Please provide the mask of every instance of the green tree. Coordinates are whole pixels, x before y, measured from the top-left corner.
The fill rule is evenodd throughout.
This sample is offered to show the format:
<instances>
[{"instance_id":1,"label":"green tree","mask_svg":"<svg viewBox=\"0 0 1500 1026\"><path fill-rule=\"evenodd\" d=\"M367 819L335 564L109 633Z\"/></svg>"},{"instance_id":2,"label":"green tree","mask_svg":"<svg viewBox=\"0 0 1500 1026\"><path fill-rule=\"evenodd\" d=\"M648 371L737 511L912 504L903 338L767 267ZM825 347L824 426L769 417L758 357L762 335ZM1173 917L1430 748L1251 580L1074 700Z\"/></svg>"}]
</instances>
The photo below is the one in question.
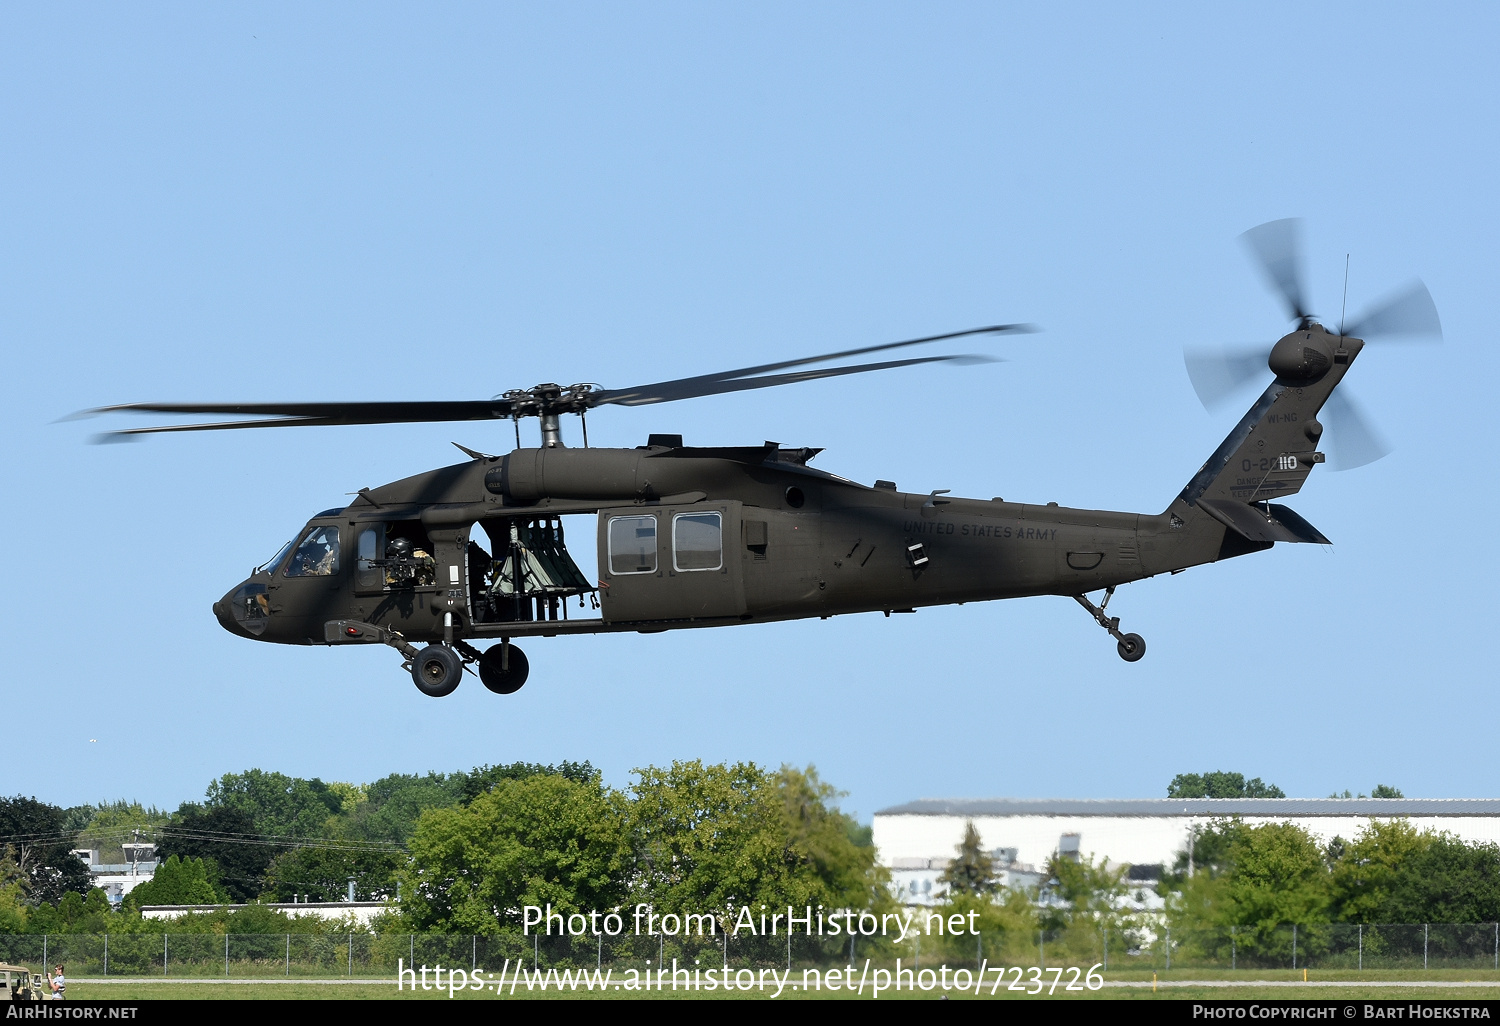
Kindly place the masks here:
<instances>
[{"instance_id":1,"label":"green tree","mask_svg":"<svg viewBox=\"0 0 1500 1026\"><path fill-rule=\"evenodd\" d=\"M223 888L234 902L246 902L258 896L263 886L263 877L272 860L282 848L266 842L249 813L242 809L219 806L206 808L188 803L180 808L169 823L158 830L157 853L160 858L204 859L212 868L212 883Z\"/></svg>"},{"instance_id":2,"label":"green tree","mask_svg":"<svg viewBox=\"0 0 1500 1026\"><path fill-rule=\"evenodd\" d=\"M9 935L25 933L28 929L28 911L23 899L23 893L19 884L11 883L0 887L0 935Z\"/></svg>"},{"instance_id":3,"label":"green tree","mask_svg":"<svg viewBox=\"0 0 1500 1026\"><path fill-rule=\"evenodd\" d=\"M213 878L216 874L207 860L199 858L183 858L173 855L166 858L157 868L152 879L133 888L126 897L125 904L132 908L139 908L146 905L190 905L221 904L227 902L227 895L215 885Z\"/></svg>"},{"instance_id":4,"label":"green tree","mask_svg":"<svg viewBox=\"0 0 1500 1026\"><path fill-rule=\"evenodd\" d=\"M1500 921L1500 848L1492 842L1468 843L1446 832L1432 834L1429 842L1404 869L1392 890L1383 914L1388 922L1431 922L1476 923Z\"/></svg>"},{"instance_id":5,"label":"green tree","mask_svg":"<svg viewBox=\"0 0 1500 1026\"><path fill-rule=\"evenodd\" d=\"M1328 873L1321 848L1307 831L1290 823L1247 826L1237 834L1231 853L1233 868L1227 893L1237 924L1262 928L1285 923L1313 923L1326 921L1330 898Z\"/></svg>"},{"instance_id":6,"label":"green tree","mask_svg":"<svg viewBox=\"0 0 1500 1026\"><path fill-rule=\"evenodd\" d=\"M368 800L368 785L350 783L339 781L332 781L327 784L329 792L340 801L339 814L347 815L357 809L359 805Z\"/></svg>"},{"instance_id":7,"label":"green tree","mask_svg":"<svg viewBox=\"0 0 1500 1026\"><path fill-rule=\"evenodd\" d=\"M1391 903L1391 893L1403 871L1429 842L1429 836L1419 833L1404 819L1383 821L1371 819L1352 843L1337 839L1329 846L1333 864L1331 905L1336 919L1349 922L1397 921L1382 918Z\"/></svg>"},{"instance_id":8,"label":"green tree","mask_svg":"<svg viewBox=\"0 0 1500 1026\"><path fill-rule=\"evenodd\" d=\"M1032 964L1037 956L1037 932L1043 925L1036 906L1026 893L1001 887L993 893L978 895L961 892L949 892L941 903L929 908L910 909L921 935L906 941L907 958L920 957L922 964L948 962L971 963L976 956L988 958L991 963ZM980 935L926 932L925 927L934 915L949 924L954 913L962 916L961 922L973 925ZM1048 961L1054 961L1058 938L1055 933L1047 941Z\"/></svg>"},{"instance_id":9,"label":"green tree","mask_svg":"<svg viewBox=\"0 0 1500 1026\"><path fill-rule=\"evenodd\" d=\"M939 877L939 882L947 885L949 894L965 894L977 896L992 893L998 886L991 857L982 849L980 836L972 821L966 821L964 838L956 848L957 857L951 861Z\"/></svg>"},{"instance_id":10,"label":"green tree","mask_svg":"<svg viewBox=\"0 0 1500 1026\"><path fill-rule=\"evenodd\" d=\"M30 931L47 934L83 933L92 934L111 932L111 926L121 919L114 911L102 889L92 888L85 894L68 891L56 905L41 905L31 913L27 924Z\"/></svg>"},{"instance_id":11,"label":"green tree","mask_svg":"<svg viewBox=\"0 0 1500 1026\"><path fill-rule=\"evenodd\" d=\"M392 774L364 787L362 800L350 805L346 799L343 813L328 824L328 835L348 839L407 843L423 811L466 804L504 780L517 780L539 775L554 775L585 784L597 774L590 764L565 761L557 766L519 762L452 773ZM344 785L328 785L332 790Z\"/></svg>"},{"instance_id":12,"label":"green tree","mask_svg":"<svg viewBox=\"0 0 1500 1026\"><path fill-rule=\"evenodd\" d=\"M395 895L396 874L405 862L405 854L397 850L341 848L333 846L302 846L282 853L273 860L265 874L265 886L261 894L262 900L291 901L304 896L313 901L341 901L346 899L349 878L354 877L356 901L384 900Z\"/></svg>"},{"instance_id":13,"label":"green tree","mask_svg":"<svg viewBox=\"0 0 1500 1026\"><path fill-rule=\"evenodd\" d=\"M428 773L424 775L408 774L391 774L365 786L365 800L356 804L331 824L331 835L355 840L382 841L404 844L412 834L422 813L427 810L454 807L462 803L465 791L466 774Z\"/></svg>"},{"instance_id":14,"label":"green tree","mask_svg":"<svg viewBox=\"0 0 1500 1026\"><path fill-rule=\"evenodd\" d=\"M1214 771L1201 774L1178 774L1168 785L1167 798L1285 798L1285 794L1278 786L1266 784L1258 777L1247 781L1241 773L1223 771Z\"/></svg>"},{"instance_id":15,"label":"green tree","mask_svg":"<svg viewBox=\"0 0 1500 1026\"><path fill-rule=\"evenodd\" d=\"M1104 858L1097 862L1090 856L1075 857L1053 854L1047 865L1049 891L1055 902L1059 902L1074 916L1097 918L1109 916L1129 890L1125 879L1128 868L1124 865L1110 866Z\"/></svg>"},{"instance_id":16,"label":"green tree","mask_svg":"<svg viewBox=\"0 0 1500 1026\"><path fill-rule=\"evenodd\" d=\"M506 780L518 780L540 775L558 776L576 783L589 783L599 772L588 762L577 763L565 760L555 766L521 762L492 766L478 767L466 773L454 774L458 781L460 801L466 804Z\"/></svg>"},{"instance_id":17,"label":"green tree","mask_svg":"<svg viewBox=\"0 0 1500 1026\"><path fill-rule=\"evenodd\" d=\"M0 934L16 934L25 932L27 927L27 909L25 898L29 880L16 862L14 847L5 844L0 850Z\"/></svg>"},{"instance_id":18,"label":"green tree","mask_svg":"<svg viewBox=\"0 0 1500 1026\"><path fill-rule=\"evenodd\" d=\"M837 808L836 801L845 795L821 779L812 765L803 770L784 765L769 778L781 805L794 874L804 879L819 897L810 903L849 907L868 907L888 899L888 872L877 866L871 826L862 826Z\"/></svg>"},{"instance_id":19,"label":"green tree","mask_svg":"<svg viewBox=\"0 0 1500 1026\"><path fill-rule=\"evenodd\" d=\"M255 832L268 837L299 836L324 836L327 819L343 811L344 794L316 778L309 780L254 768L242 773L225 775L210 785L206 792L206 806L237 809L251 816Z\"/></svg>"},{"instance_id":20,"label":"green tree","mask_svg":"<svg viewBox=\"0 0 1500 1026\"><path fill-rule=\"evenodd\" d=\"M0 843L11 846L18 870L26 880L25 890L28 901L56 903L68 892L85 893L93 886L86 867L71 851L74 847L74 834L66 829L67 812L59 807L18 795L12 798L0 798Z\"/></svg>"},{"instance_id":21,"label":"green tree","mask_svg":"<svg viewBox=\"0 0 1500 1026\"><path fill-rule=\"evenodd\" d=\"M1405 819L1383 821L1371 819L1354 841L1344 846L1333 866L1333 903L1339 919L1352 922L1449 922L1462 923L1493 922L1500 918L1500 849L1492 843L1467 843L1449 834L1415 830Z\"/></svg>"},{"instance_id":22,"label":"green tree","mask_svg":"<svg viewBox=\"0 0 1500 1026\"><path fill-rule=\"evenodd\" d=\"M1306 952L1312 938L1306 926L1329 922L1332 895L1331 877L1323 848L1303 829L1287 822L1250 826L1231 818L1197 832L1192 876L1181 874L1162 885L1170 889L1167 906L1175 937L1192 937L1206 950L1227 958L1232 928L1241 954L1281 959L1290 955L1291 934L1286 924L1302 925L1301 948ZM1177 867L1186 867L1186 852L1177 859Z\"/></svg>"},{"instance_id":23,"label":"green tree","mask_svg":"<svg viewBox=\"0 0 1500 1026\"><path fill-rule=\"evenodd\" d=\"M838 793L817 778L815 771L786 768L772 774L752 764L710 765L695 761L636 770L631 817L636 868L632 899L649 903L662 912L704 912L717 909L732 923L741 908L823 906L828 909L881 907L892 903L881 871L874 866L873 849L860 847L851 840L850 820L831 806Z\"/></svg>"},{"instance_id":24,"label":"green tree","mask_svg":"<svg viewBox=\"0 0 1500 1026\"><path fill-rule=\"evenodd\" d=\"M400 874L405 886L402 914L414 928L452 932L495 934L504 926L520 926L523 905L552 906L560 912L602 910L619 904L625 899L629 849L624 796L605 787L597 776L582 784L554 774L504 780L466 805L424 813L411 840L411 862Z\"/></svg>"}]
</instances>

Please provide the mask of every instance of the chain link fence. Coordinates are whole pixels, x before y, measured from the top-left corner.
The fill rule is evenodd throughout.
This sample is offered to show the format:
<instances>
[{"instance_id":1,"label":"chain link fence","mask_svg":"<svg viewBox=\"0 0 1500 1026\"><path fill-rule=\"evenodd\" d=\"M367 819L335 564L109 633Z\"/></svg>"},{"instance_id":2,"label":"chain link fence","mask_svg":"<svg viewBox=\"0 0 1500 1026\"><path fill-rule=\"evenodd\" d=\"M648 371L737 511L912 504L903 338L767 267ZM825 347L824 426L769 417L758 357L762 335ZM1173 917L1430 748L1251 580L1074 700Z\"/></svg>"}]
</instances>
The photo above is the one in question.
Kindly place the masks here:
<instances>
[{"instance_id":1,"label":"chain link fence","mask_svg":"<svg viewBox=\"0 0 1500 1026\"><path fill-rule=\"evenodd\" d=\"M529 967L654 971L662 967L763 969L793 966L840 967L869 958L884 960L887 946L872 938L773 937L710 935L699 937L510 934L492 935L372 934L240 934L132 933L107 934L0 935L0 961L23 964L35 970L64 963L69 976L175 977L186 978L394 978L399 968L440 966L498 973L505 964Z\"/></svg>"},{"instance_id":2,"label":"chain link fence","mask_svg":"<svg viewBox=\"0 0 1500 1026\"><path fill-rule=\"evenodd\" d=\"M1500 924L1289 924L1251 928L1173 926L1113 928L1084 923L1057 930L1013 930L1002 935L885 937L749 936L540 935L320 934L205 934L171 933L0 935L0 960L40 970L62 963L70 976L218 978L394 978L399 968L437 967L496 973L504 967L656 971L678 969L841 969L866 963L890 969L900 957L903 966L1101 966L1105 971L1189 969L1500 970Z\"/></svg>"},{"instance_id":3,"label":"chain link fence","mask_svg":"<svg viewBox=\"0 0 1500 1026\"><path fill-rule=\"evenodd\" d=\"M1488 969L1500 971L1500 923L1476 924L1339 924L1283 924L1270 927L1208 928L1177 927L1161 936L1159 958L1164 963L1169 951L1174 964L1238 968L1410 969Z\"/></svg>"}]
</instances>

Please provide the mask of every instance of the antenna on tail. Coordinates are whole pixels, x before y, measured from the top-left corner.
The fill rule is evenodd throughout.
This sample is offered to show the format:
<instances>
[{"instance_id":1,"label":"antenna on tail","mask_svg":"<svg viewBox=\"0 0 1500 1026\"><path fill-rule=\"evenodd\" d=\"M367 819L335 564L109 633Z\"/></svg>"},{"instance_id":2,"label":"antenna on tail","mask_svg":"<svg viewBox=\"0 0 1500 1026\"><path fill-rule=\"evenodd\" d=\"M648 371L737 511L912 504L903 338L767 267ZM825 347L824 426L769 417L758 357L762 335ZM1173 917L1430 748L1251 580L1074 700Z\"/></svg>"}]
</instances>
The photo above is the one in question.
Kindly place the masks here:
<instances>
[{"instance_id":1,"label":"antenna on tail","mask_svg":"<svg viewBox=\"0 0 1500 1026\"><path fill-rule=\"evenodd\" d=\"M1350 255L1346 252L1346 270L1343 294L1343 300L1341 308L1341 315L1339 331L1339 337L1344 337L1345 318L1347 307L1347 287L1348 283Z\"/></svg>"}]
</instances>

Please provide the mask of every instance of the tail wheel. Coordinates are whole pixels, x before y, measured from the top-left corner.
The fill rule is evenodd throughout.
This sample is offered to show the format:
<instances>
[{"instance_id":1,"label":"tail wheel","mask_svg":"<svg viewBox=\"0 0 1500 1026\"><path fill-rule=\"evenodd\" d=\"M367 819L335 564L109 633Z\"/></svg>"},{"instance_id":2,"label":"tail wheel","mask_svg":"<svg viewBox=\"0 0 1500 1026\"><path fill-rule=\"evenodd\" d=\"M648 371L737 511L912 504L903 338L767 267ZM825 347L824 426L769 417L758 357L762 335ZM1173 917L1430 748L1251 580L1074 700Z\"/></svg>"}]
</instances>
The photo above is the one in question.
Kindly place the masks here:
<instances>
[{"instance_id":1,"label":"tail wheel","mask_svg":"<svg viewBox=\"0 0 1500 1026\"><path fill-rule=\"evenodd\" d=\"M1135 662L1142 658L1145 653L1146 646L1143 638L1139 634L1130 633L1122 636L1117 644L1117 651L1121 658L1128 662Z\"/></svg>"},{"instance_id":2,"label":"tail wheel","mask_svg":"<svg viewBox=\"0 0 1500 1026\"><path fill-rule=\"evenodd\" d=\"M503 644L494 646L487 650L479 661L479 676L484 686L493 693L504 695L513 694L523 686L529 674L529 662L523 651L514 645Z\"/></svg>"},{"instance_id":3,"label":"tail wheel","mask_svg":"<svg viewBox=\"0 0 1500 1026\"><path fill-rule=\"evenodd\" d=\"M437 698L451 694L460 682L463 669L461 659L453 650L442 645L431 645L422 649L412 661L412 676L417 687L423 694Z\"/></svg>"}]
</instances>

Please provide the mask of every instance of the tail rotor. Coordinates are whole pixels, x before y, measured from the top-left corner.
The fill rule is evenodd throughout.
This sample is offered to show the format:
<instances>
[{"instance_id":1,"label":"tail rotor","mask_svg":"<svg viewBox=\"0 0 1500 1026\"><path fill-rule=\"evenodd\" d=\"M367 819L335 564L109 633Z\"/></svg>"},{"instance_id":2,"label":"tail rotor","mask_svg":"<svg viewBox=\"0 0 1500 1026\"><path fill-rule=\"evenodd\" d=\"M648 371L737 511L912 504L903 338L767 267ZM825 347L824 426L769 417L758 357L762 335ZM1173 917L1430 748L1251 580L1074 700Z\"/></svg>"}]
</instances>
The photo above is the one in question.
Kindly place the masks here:
<instances>
[{"instance_id":1,"label":"tail rotor","mask_svg":"<svg viewBox=\"0 0 1500 1026\"><path fill-rule=\"evenodd\" d=\"M1309 309L1301 252L1301 220L1289 218L1268 222L1244 232L1241 237L1273 290L1277 293L1298 330L1322 329ZM1205 409L1215 413L1254 383L1264 387L1272 349L1268 344L1184 349L1184 361L1190 381ZM1431 294L1421 280L1415 280L1366 310L1342 330L1342 337L1369 341L1441 342L1441 322ZM1334 470L1345 470L1372 463L1387 455L1392 448L1343 389L1331 395L1322 415L1329 425Z\"/></svg>"}]
</instances>

